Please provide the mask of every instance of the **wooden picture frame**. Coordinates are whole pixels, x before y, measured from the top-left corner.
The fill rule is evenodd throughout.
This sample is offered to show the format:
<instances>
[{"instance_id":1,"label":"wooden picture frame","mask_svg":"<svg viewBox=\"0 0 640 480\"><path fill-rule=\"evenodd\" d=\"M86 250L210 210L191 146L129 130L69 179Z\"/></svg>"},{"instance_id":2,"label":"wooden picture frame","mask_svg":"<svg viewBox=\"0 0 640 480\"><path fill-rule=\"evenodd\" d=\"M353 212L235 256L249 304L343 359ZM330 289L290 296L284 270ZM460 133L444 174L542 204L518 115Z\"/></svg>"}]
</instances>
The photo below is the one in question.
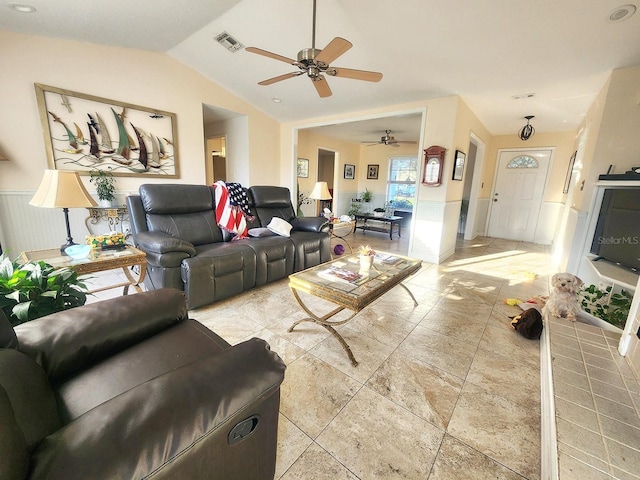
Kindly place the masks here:
<instances>
[{"instance_id":1,"label":"wooden picture frame","mask_svg":"<svg viewBox=\"0 0 640 480\"><path fill-rule=\"evenodd\" d=\"M563 190L563 194L567 194L569 191L572 175L573 169L575 162L577 154L577 151L574 151L574 152L570 159L567 172L566 175Z\"/></svg>"},{"instance_id":2,"label":"wooden picture frame","mask_svg":"<svg viewBox=\"0 0 640 480\"><path fill-rule=\"evenodd\" d=\"M355 165L349 164L345 164L344 167L344 179L348 179L352 180L355 179Z\"/></svg>"},{"instance_id":3,"label":"wooden picture frame","mask_svg":"<svg viewBox=\"0 0 640 480\"><path fill-rule=\"evenodd\" d=\"M461 181L463 180L464 168L466 157L466 153L463 152L456 149L455 154L454 165L453 169L452 180Z\"/></svg>"},{"instance_id":4,"label":"wooden picture frame","mask_svg":"<svg viewBox=\"0 0 640 480\"><path fill-rule=\"evenodd\" d=\"M371 164L367 166L367 179L373 179L377 180L379 177L379 164Z\"/></svg>"},{"instance_id":5,"label":"wooden picture frame","mask_svg":"<svg viewBox=\"0 0 640 480\"><path fill-rule=\"evenodd\" d=\"M300 178L308 178L309 176L309 159L299 158L297 160L297 177Z\"/></svg>"},{"instance_id":6,"label":"wooden picture frame","mask_svg":"<svg viewBox=\"0 0 640 480\"><path fill-rule=\"evenodd\" d=\"M89 175L92 170L106 170L117 176L127 176L163 178L179 178L178 144L177 137L177 117L173 113L35 83L35 89L49 169L77 171L81 175Z\"/></svg>"}]
</instances>

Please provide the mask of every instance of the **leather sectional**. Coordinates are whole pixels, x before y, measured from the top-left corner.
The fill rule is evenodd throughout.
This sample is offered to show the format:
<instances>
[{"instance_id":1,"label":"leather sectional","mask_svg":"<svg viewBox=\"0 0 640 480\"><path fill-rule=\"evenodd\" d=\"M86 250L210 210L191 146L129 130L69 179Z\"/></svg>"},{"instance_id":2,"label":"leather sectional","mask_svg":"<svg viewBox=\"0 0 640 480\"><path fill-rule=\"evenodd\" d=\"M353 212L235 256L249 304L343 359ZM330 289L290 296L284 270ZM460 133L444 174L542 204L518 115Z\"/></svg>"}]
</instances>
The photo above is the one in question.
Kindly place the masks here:
<instances>
[{"instance_id":1,"label":"leather sectional","mask_svg":"<svg viewBox=\"0 0 640 480\"><path fill-rule=\"evenodd\" d=\"M205 185L170 184L147 184L140 186L138 194L127 197L134 245L147 254L147 275L144 285L150 290L169 287L184 290L189 308L194 308L227 298L245 291L288 276L293 273L330 260L329 226L325 218L319 217L296 218L289 189L275 186L255 186L247 189L249 207L255 220L247 225L250 229L267 227L275 216L281 218L293 225L289 237L277 235L236 240L216 224L214 188Z\"/></svg>"}]
</instances>

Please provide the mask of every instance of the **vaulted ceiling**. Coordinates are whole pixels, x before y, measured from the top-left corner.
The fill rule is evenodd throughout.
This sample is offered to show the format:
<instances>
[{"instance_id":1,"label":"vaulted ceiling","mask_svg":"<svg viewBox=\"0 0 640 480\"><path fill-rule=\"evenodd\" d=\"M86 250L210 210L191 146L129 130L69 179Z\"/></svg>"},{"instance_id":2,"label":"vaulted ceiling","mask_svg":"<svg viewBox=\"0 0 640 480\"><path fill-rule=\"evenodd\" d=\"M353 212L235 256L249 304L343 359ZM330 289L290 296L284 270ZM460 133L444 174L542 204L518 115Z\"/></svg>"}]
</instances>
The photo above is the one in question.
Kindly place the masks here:
<instances>
[{"instance_id":1,"label":"vaulted ceiling","mask_svg":"<svg viewBox=\"0 0 640 480\"><path fill-rule=\"evenodd\" d=\"M364 0L317 0L316 48L322 48L338 35L353 43L353 47L332 63L336 66L382 72L384 78L377 83L332 77L327 78L334 95L320 99L311 81L303 75L266 86L257 86L259 81L297 70L294 66L241 50L232 53L214 40L224 31L246 46L253 46L295 59L299 50L312 47L312 0L228 0L180 2L173 0L112 0L105 2L66 0L25 0L37 10L32 13L20 13L3 6L0 15L0 29L126 47L162 51L194 69L280 121L292 121L412 102L459 94L493 135L515 133L524 123L524 115L535 115L534 124L538 132L576 130L613 68L640 65L640 12L616 23L609 19L622 0L566 0L544 1L516 0L398 0L391 2ZM365 137L364 132L355 141L377 139L385 132L372 132ZM526 93L534 96L517 99L512 98ZM405 132L394 132L399 139Z\"/></svg>"}]
</instances>

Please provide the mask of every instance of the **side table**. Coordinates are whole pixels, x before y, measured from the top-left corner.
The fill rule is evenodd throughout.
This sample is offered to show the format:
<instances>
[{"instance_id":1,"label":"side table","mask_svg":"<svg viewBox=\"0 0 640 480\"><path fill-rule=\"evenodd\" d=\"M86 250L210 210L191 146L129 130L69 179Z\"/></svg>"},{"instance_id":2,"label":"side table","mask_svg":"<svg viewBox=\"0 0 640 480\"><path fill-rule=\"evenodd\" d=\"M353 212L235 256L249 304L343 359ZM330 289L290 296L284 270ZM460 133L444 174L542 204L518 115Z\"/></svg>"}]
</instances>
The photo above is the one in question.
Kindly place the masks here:
<instances>
[{"instance_id":1,"label":"side table","mask_svg":"<svg viewBox=\"0 0 640 480\"><path fill-rule=\"evenodd\" d=\"M146 253L128 245L125 249L109 250L93 249L87 258L77 260L61 254L59 249L48 249L22 252L21 257L23 262L42 260L51 265L58 268L68 267L79 275L83 275L121 268L128 281L111 285L88 291L87 293L93 293L114 288L123 287L123 295L127 295L130 286L134 287L137 292L142 292L141 285L146 275ZM129 267L139 267L139 274L137 280L130 272Z\"/></svg>"}]
</instances>

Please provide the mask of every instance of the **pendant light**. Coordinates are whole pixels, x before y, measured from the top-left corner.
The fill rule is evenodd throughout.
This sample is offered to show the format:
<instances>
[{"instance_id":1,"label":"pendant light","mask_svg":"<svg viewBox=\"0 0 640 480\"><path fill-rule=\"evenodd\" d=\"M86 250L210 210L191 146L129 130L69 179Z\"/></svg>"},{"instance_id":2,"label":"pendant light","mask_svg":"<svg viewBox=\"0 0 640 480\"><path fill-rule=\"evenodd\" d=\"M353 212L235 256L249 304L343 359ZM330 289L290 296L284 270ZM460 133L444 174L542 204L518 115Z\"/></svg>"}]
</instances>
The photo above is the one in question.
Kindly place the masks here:
<instances>
[{"instance_id":1,"label":"pendant light","mask_svg":"<svg viewBox=\"0 0 640 480\"><path fill-rule=\"evenodd\" d=\"M527 120L527 124L520 129L518 133L519 138L523 141L525 141L532 137L535 133L535 131L534 127L530 124L530 120L534 118L533 114L523 117Z\"/></svg>"}]
</instances>

